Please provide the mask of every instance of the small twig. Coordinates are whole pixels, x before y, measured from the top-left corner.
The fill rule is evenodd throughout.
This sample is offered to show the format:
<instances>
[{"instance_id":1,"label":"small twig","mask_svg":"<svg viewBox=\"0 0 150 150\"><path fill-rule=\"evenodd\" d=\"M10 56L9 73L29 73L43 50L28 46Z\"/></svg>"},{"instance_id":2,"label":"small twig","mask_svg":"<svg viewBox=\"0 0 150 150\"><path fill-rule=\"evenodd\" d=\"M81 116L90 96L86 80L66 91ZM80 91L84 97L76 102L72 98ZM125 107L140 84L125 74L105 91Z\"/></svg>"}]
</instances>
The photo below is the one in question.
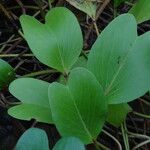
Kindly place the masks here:
<instances>
[{"instance_id":1,"label":"small twig","mask_svg":"<svg viewBox=\"0 0 150 150\"><path fill-rule=\"evenodd\" d=\"M111 138L117 143L119 150L122 150L122 147L120 143L116 138L106 131L104 130L102 130L103 132Z\"/></svg>"},{"instance_id":2,"label":"small twig","mask_svg":"<svg viewBox=\"0 0 150 150\"><path fill-rule=\"evenodd\" d=\"M8 38L8 41L7 41L0 43L0 46L13 42L17 41L21 39L21 37L15 39L11 39L10 42Z\"/></svg>"},{"instance_id":3,"label":"small twig","mask_svg":"<svg viewBox=\"0 0 150 150\"><path fill-rule=\"evenodd\" d=\"M40 11L38 11L32 16L35 17L40 14ZM46 5L42 7L42 11L43 10L48 6L46 3Z\"/></svg>"},{"instance_id":4,"label":"small twig","mask_svg":"<svg viewBox=\"0 0 150 150\"><path fill-rule=\"evenodd\" d=\"M104 2L98 6L98 7L95 20L97 21L99 17L107 5L109 4L110 0L104 0Z\"/></svg>"},{"instance_id":5,"label":"small twig","mask_svg":"<svg viewBox=\"0 0 150 150\"><path fill-rule=\"evenodd\" d=\"M125 148L126 150L130 150L128 140L128 138L126 134L124 129L124 125L122 123L121 125L121 129L124 142Z\"/></svg>"},{"instance_id":6,"label":"small twig","mask_svg":"<svg viewBox=\"0 0 150 150\"><path fill-rule=\"evenodd\" d=\"M132 137L136 138L145 139L149 139L150 141L150 137L146 135L134 133L129 131L126 132L131 135L132 135Z\"/></svg>"},{"instance_id":7,"label":"small twig","mask_svg":"<svg viewBox=\"0 0 150 150\"><path fill-rule=\"evenodd\" d=\"M9 42L13 39L15 35L13 34L6 42L8 43ZM0 49L0 53L5 49L6 45L5 43Z\"/></svg>"},{"instance_id":8,"label":"small twig","mask_svg":"<svg viewBox=\"0 0 150 150\"><path fill-rule=\"evenodd\" d=\"M49 9L53 8L52 7L51 0L48 0Z\"/></svg>"},{"instance_id":9,"label":"small twig","mask_svg":"<svg viewBox=\"0 0 150 150\"><path fill-rule=\"evenodd\" d=\"M35 55L31 54L0 54L0 58L4 58L15 57L33 57Z\"/></svg>"},{"instance_id":10,"label":"small twig","mask_svg":"<svg viewBox=\"0 0 150 150\"><path fill-rule=\"evenodd\" d=\"M149 119L150 119L150 115L148 115L140 113L133 111L134 114L138 116L143 117Z\"/></svg>"},{"instance_id":11,"label":"small twig","mask_svg":"<svg viewBox=\"0 0 150 150\"><path fill-rule=\"evenodd\" d=\"M14 43L13 42L13 46L12 44L6 51L5 49L5 53L7 53L14 49L18 46L18 44L22 42L22 39L19 40Z\"/></svg>"},{"instance_id":12,"label":"small twig","mask_svg":"<svg viewBox=\"0 0 150 150\"><path fill-rule=\"evenodd\" d=\"M97 144L98 145L100 145L98 146L105 150L111 150L111 149L102 144L97 141L96 140Z\"/></svg>"},{"instance_id":13,"label":"small twig","mask_svg":"<svg viewBox=\"0 0 150 150\"><path fill-rule=\"evenodd\" d=\"M37 124L37 120L34 119L34 120L30 128L32 128Z\"/></svg>"},{"instance_id":14,"label":"small twig","mask_svg":"<svg viewBox=\"0 0 150 150\"><path fill-rule=\"evenodd\" d=\"M24 14L26 14L26 11L23 4L20 0L15 0L19 5L21 7L23 15Z\"/></svg>"},{"instance_id":15,"label":"small twig","mask_svg":"<svg viewBox=\"0 0 150 150\"><path fill-rule=\"evenodd\" d=\"M98 145L96 140L94 140L93 143L96 149L97 150L101 150L99 146L100 145Z\"/></svg>"},{"instance_id":16,"label":"small twig","mask_svg":"<svg viewBox=\"0 0 150 150\"><path fill-rule=\"evenodd\" d=\"M23 63L27 60L23 60L21 61L15 66L14 71L15 71L23 64L25 64Z\"/></svg>"},{"instance_id":17,"label":"small twig","mask_svg":"<svg viewBox=\"0 0 150 150\"><path fill-rule=\"evenodd\" d=\"M139 98L143 103L149 106L150 106L150 102L148 102L148 101L141 98Z\"/></svg>"},{"instance_id":18,"label":"small twig","mask_svg":"<svg viewBox=\"0 0 150 150\"><path fill-rule=\"evenodd\" d=\"M9 13L1 3L0 4L0 8L4 13L7 17L8 19L12 20L12 18Z\"/></svg>"},{"instance_id":19,"label":"small twig","mask_svg":"<svg viewBox=\"0 0 150 150\"><path fill-rule=\"evenodd\" d=\"M111 0L105 0L102 4L100 3L97 9L96 17L91 19L93 19L93 21L88 30L85 36L85 41L87 41L94 26L97 34L98 36L99 34L98 28L96 23L99 17L103 11L110 1Z\"/></svg>"},{"instance_id":20,"label":"small twig","mask_svg":"<svg viewBox=\"0 0 150 150\"><path fill-rule=\"evenodd\" d=\"M34 0L37 5L38 5L42 18L45 19L45 12L42 6L42 1L40 0Z\"/></svg>"},{"instance_id":21,"label":"small twig","mask_svg":"<svg viewBox=\"0 0 150 150\"><path fill-rule=\"evenodd\" d=\"M150 139L148 140L147 140L143 142L139 143L139 144L132 148L132 150L135 150L146 144L150 143Z\"/></svg>"},{"instance_id":22,"label":"small twig","mask_svg":"<svg viewBox=\"0 0 150 150\"><path fill-rule=\"evenodd\" d=\"M40 75L54 73L58 73L58 71L54 70L44 70L40 71L34 72L21 76L24 77L32 77Z\"/></svg>"},{"instance_id":23,"label":"small twig","mask_svg":"<svg viewBox=\"0 0 150 150\"><path fill-rule=\"evenodd\" d=\"M95 21L94 20L94 24L93 22L96 32L96 33L98 37L100 33L99 32L98 27Z\"/></svg>"},{"instance_id":24,"label":"small twig","mask_svg":"<svg viewBox=\"0 0 150 150\"><path fill-rule=\"evenodd\" d=\"M8 12L4 6L0 3L0 10L2 10L6 16L10 21L15 28L18 29L17 25L15 24L14 20L10 14L10 12Z\"/></svg>"}]
</instances>

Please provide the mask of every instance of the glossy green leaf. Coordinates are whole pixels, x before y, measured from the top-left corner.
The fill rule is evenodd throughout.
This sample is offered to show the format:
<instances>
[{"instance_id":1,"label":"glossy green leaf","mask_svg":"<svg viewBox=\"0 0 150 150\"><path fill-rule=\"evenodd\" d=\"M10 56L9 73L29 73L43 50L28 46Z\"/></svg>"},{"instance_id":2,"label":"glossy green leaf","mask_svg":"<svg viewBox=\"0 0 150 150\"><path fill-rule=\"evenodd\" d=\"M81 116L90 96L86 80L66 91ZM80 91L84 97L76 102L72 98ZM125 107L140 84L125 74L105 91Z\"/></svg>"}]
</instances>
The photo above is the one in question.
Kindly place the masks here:
<instances>
[{"instance_id":1,"label":"glossy green leaf","mask_svg":"<svg viewBox=\"0 0 150 150\"><path fill-rule=\"evenodd\" d=\"M50 106L49 104L48 95L47 90L48 92L49 83L48 83L44 81L31 78L19 78L21 79L17 79L10 84L9 90L12 95L13 95L22 102L22 103L23 104L12 107L8 110L8 113L12 116L19 119L28 120L33 119L33 118L40 122L51 123L52 123L52 119Z\"/></svg>"},{"instance_id":2,"label":"glossy green leaf","mask_svg":"<svg viewBox=\"0 0 150 150\"><path fill-rule=\"evenodd\" d=\"M0 90L6 86L15 78L15 74L14 70L8 63L1 59L0 60Z\"/></svg>"},{"instance_id":3,"label":"glossy green leaf","mask_svg":"<svg viewBox=\"0 0 150 150\"><path fill-rule=\"evenodd\" d=\"M150 32L138 37L137 34L137 27L135 19L132 14L123 14L118 17L111 22L103 31L96 41L91 50L87 64L87 68L94 74L104 90L105 95L109 99L109 104L113 104L124 103L131 101L143 95L148 91L150 83L149 76L150 78L150 58L149 60L150 52Z\"/></svg>"},{"instance_id":4,"label":"glossy green leaf","mask_svg":"<svg viewBox=\"0 0 150 150\"><path fill-rule=\"evenodd\" d=\"M34 18L30 16L24 15L21 16L20 20L24 34L25 38L27 41L32 51L37 58L43 63L51 67L56 69L61 72L68 72L71 67L75 62L77 60L80 53L82 49L83 43L82 35L80 27L78 22L76 18L72 12L65 8L57 7L59 8L54 8L49 11L46 16L46 23L44 24L41 23Z\"/></svg>"},{"instance_id":5,"label":"glossy green leaf","mask_svg":"<svg viewBox=\"0 0 150 150\"><path fill-rule=\"evenodd\" d=\"M94 4L94 2L87 0L65 0L67 1L72 5L78 9L84 12L90 16L90 17L94 19L96 14L96 4Z\"/></svg>"},{"instance_id":6,"label":"glossy green leaf","mask_svg":"<svg viewBox=\"0 0 150 150\"><path fill-rule=\"evenodd\" d=\"M133 110L132 109L127 103L123 103L121 104L113 104L108 106L108 117L107 121L111 124L117 127L118 127L123 123L126 118L126 115Z\"/></svg>"},{"instance_id":7,"label":"glossy green leaf","mask_svg":"<svg viewBox=\"0 0 150 150\"><path fill-rule=\"evenodd\" d=\"M53 149L54 150L85 150L84 144L77 138L73 137L65 137L61 139L56 143L56 144Z\"/></svg>"},{"instance_id":8,"label":"glossy green leaf","mask_svg":"<svg viewBox=\"0 0 150 150\"><path fill-rule=\"evenodd\" d=\"M102 89L96 79L94 75L86 69L84 68L77 68L72 70L69 76L67 86L54 82L49 87L49 99L52 112L52 117L55 124L58 130L63 137L74 136L78 138L83 142L86 144L91 143L97 137L101 130L103 126L105 121L107 108L106 105L106 100L104 97Z\"/></svg>"},{"instance_id":9,"label":"glossy green leaf","mask_svg":"<svg viewBox=\"0 0 150 150\"><path fill-rule=\"evenodd\" d=\"M23 134L18 141L16 146L15 150L49 150L49 148L48 139L45 131L37 128L31 128L29 129L23 133Z\"/></svg>"},{"instance_id":10,"label":"glossy green leaf","mask_svg":"<svg viewBox=\"0 0 150 150\"><path fill-rule=\"evenodd\" d=\"M150 20L150 0L138 0L136 4L133 6L129 12L134 15L138 23L141 23L147 20Z\"/></svg>"}]
</instances>

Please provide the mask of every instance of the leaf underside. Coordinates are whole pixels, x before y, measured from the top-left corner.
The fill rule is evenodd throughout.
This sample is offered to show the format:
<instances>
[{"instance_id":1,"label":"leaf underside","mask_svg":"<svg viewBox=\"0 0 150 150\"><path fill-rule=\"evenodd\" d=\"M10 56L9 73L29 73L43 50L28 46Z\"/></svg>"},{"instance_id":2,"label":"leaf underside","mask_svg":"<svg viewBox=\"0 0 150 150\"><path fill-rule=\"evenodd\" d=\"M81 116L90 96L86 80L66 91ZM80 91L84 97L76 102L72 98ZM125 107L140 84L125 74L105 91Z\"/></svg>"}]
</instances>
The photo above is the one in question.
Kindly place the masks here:
<instances>
[{"instance_id":1,"label":"leaf underside","mask_svg":"<svg viewBox=\"0 0 150 150\"><path fill-rule=\"evenodd\" d=\"M65 137L61 139L56 143L56 144L53 149L54 150L85 150L84 144L78 139L74 137Z\"/></svg>"},{"instance_id":2,"label":"leaf underside","mask_svg":"<svg viewBox=\"0 0 150 150\"><path fill-rule=\"evenodd\" d=\"M20 138L17 143L15 150L49 150L48 139L47 135L46 135L45 131L42 130L37 128L31 128L27 130L26 130L22 136Z\"/></svg>"}]
</instances>

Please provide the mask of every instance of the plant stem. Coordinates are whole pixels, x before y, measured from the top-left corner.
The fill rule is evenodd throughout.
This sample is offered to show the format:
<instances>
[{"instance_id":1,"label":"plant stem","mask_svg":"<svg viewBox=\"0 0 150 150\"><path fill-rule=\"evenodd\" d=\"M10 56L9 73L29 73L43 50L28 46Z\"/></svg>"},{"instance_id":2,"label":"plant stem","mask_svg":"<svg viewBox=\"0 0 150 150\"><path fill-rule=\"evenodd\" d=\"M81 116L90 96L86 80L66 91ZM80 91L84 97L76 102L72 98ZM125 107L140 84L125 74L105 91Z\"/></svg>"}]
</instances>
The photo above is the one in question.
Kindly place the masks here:
<instances>
[{"instance_id":1,"label":"plant stem","mask_svg":"<svg viewBox=\"0 0 150 150\"><path fill-rule=\"evenodd\" d=\"M135 133L128 131L126 132L136 138L147 139L149 139L150 141L150 137L146 135Z\"/></svg>"},{"instance_id":2,"label":"plant stem","mask_svg":"<svg viewBox=\"0 0 150 150\"><path fill-rule=\"evenodd\" d=\"M149 102L145 100L140 98L141 101L145 104L149 106L150 106L150 102Z\"/></svg>"},{"instance_id":3,"label":"plant stem","mask_svg":"<svg viewBox=\"0 0 150 150\"><path fill-rule=\"evenodd\" d=\"M31 54L0 54L0 58L14 57L33 57L35 55Z\"/></svg>"},{"instance_id":4,"label":"plant stem","mask_svg":"<svg viewBox=\"0 0 150 150\"><path fill-rule=\"evenodd\" d=\"M15 0L19 5L21 7L23 15L24 14L26 14L26 11L23 4L20 0Z\"/></svg>"},{"instance_id":5,"label":"plant stem","mask_svg":"<svg viewBox=\"0 0 150 150\"><path fill-rule=\"evenodd\" d=\"M125 4L130 5L128 6L133 6L134 4L130 2L126 1L125 0Z\"/></svg>"},{"instance_id":6,"label":"plant stem","mask_svg":"<svg viewBox=\"0 0 150 150\"><path fill-rule=\"evenodd\" d=\"M8 19L12 20L12 19L9 13L1 3L0 4L0 10L2 10L7 17Z\"/></svg>"},{"instance_id":7,"label":"plant stem","mask_svg":"<svg viewBox=\"0 0 150 150\"><path fill-rule=\"evenodd\" d=\"M19 28L18 33L23 39L25 39L24 35Z\"/></svg>"},{"instance_id":8,"label":"plant stem","mask_svg":"<svg viewBox=\"0 0 150 150\"><path fill-rule=\"evenodd\" d=\"M40 0L34 0L37 5L38 5L41 15L44 20L45 17L45 13L42 6L42 1Z\"/></svg>"},{"instance_id":9,"label":"plant stem","mask_svg":"<svg viewBox=\"0 0 150 150\"><path fill-rule=\"evenodd\" d=\"M32 77L40 75L54 73L58 73L58 71L54 70L53 70L47 69L49 70L44 70L30 73L22 76L23 77Z\"/></svg>"},{"instance_id":10,"label":"plant stem","mask_svg":"<svg viewBox=\"0 0 150 150\"><path fill-rule=\"evenodd\" d=\"M51 1L52 0L48 0L49 8L50 10L52 8Z\"/></svg>"},{"instance_id":11,"label":"plant stem","mask_svg":"<svg viewBox=\"0 0 150 150\"><path fill-rule=\"evenodd\" d=\"M133 111L134 114L138 116L143 117L149 119L150 119L150 115L148 115L140 113Z\"/></svg>"},{"instance_id":12,"label":"plant stem","mask_svg":"<svg viewBox=\"0 0 150 150\"><path fill-rule=\"evenodd\" d=\"M104 2L103 3L99 5L98 10L97 8L96 19L94 20L98 20L99 17L105 8L109 3L111 0L104 0Z\"/></svg>"},{"instance_id":13,"label":"plant stem","mask_svg":"<svg viewBox=\"0 0 150 150\"><path fill-rule=\"evenodd\" d=\"M100 145L98 146L105 150L109 150L111 149L102 144L97 141L97 145Z\"/></svg>"},{"instance_id":14,"label":"plant stem","mask_svg":"<svg viewBox=\"0 0 150 150\"><path fill-rule=\"evenodd\" d=\"M39 10L39 7L37 6L32 6L24 5L25 10L26 9L30 9ZM20 7L18 6L14 6L7 8L7 10L20 9Z\"/></svg>"},{"instance_id":15,"label":"plant stem","mask_svg":"<svg viewBox=\"0 0 150 150\"><path fill-rule=\"evenodd\" d=\"M102 130L103 132L111 138L117 143L119 150L122 150L122 147L120 143L116 138L106 131L104 130Z\"/></svg>"},{"instance_id":16,"label":"plant stem","mask_svg":"<svg viewBox=\"0 0 150 150\"><path fill-rule=\"evenodd\" d=\"M125 146L125 149L128 150L129 150L129 146L127 145L129 145L128 141L128 137L127 139L126 135L123 124L121 124L121 129L122 133Z\"/></svg>"},{"instance_id":17,"label":"plant stem","mask_svg":"<svg viewBox=\"0 0 150 150\"><path fill-rule=\"evenodd\" d=\"M96 33L98 37L100 33L99 32L98 27L95 20L94 19L94 24L93 22L96 32Z\"/></svg>"},{"instance_id":18,"label":"plant stem","mask_svg":"<svg viewBox=\"0 0 150 150\"><path fill-rule=\"evenodd\" d=\"M96 149L97 150L101 150L97 141L95 140L94 139L93 143Z\"/></svg>"},{"instance_id":19,"label":"plant stem","mask_svg":"<svg viewBox=\"0 0 150 150\"><path fill-rule=\"evenodd\" d=\"M6 45L5 43L0 49L0 53L5 49ZM6 41L9 42L13 39L15 35L14 34Z\"/></svg>"},{"instance_id":20,"label":"plant stem","mask_svg":"<svg viewBox=\"0 0 150 150\"><path fill-rule=\"evenodd\" d=\"M139 144L132 148L132 150L135 150L146 144L150 143L150 139L148 140L147 140L143 142L139 143Z\"/></svg>"},{"instance_id":21,"label":"plant stem","mask_svg":"<svg viewBox=\"0 0 150 150\"><path fill-rule=\"evenodd\" d=\"M114 3L113 10L113 17L116 18L117 14L117 9Z\"/></svg>"},{"instance_id":22,"label":"plant stem","mask_svg":"<svg viewBox=\"0 0 150 150\"><path fill-rule=\"evenodd\" d=\"M129 150L130 148L130 146L128 136L127 132L126 121L124 119L124 127L125 131L124 129L125 132L126 142Z\"/></svg>"}]
</instances>

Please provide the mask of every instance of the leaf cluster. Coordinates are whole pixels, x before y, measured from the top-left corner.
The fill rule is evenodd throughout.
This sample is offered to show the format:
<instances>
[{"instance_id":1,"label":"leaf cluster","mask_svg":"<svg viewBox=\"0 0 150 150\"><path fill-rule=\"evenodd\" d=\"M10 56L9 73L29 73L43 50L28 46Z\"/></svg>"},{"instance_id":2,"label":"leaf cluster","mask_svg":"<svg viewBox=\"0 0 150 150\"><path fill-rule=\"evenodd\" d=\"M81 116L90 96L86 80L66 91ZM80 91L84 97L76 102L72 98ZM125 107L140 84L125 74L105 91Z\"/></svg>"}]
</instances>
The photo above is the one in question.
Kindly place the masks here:
<instances>
[{"instance_id":1,"label":"leaf cluster","mask_svg":"<svg viewBox=\"0 0 150 150\"><path fill-rule=\"evenodd\" d=\"M33 118L40 122L55 124L55 125L62 137L75 137L79 139L63 139L56 145L57 149L69 142L73 144L77 142L81 149L84 149L82 143L86 144L93 143L101 131L106 121L118 127L124 120L127 113L131 111L131 109L127 103L143 95L149 90L150 62L149 56L150 54L150 31L140 36L137 35L137 24L133 15L129 14L123 14L113 20L102 32L93 45L88 56L88 60L82 60L80 56L83 45L83 39L81 30L78 22L74 14L67 9L59 7L60 8L54 8L47 13L44 24L32 17L27 15L23 15L20 17L20 21L24 34L24 36L31 50L37 59L44 64L59 71L64 76L65 82L58 83L58 82L49 83L44 81L32 78L22 78L14 80L9 87L9 92L22 102L21 104L13 107L7 111L10 115L19 119L28 120ZM37 137L37 145L30 144L40 149L47 150L49 146L43 147L39 143L47 144L46 136L44 132L40 130L36 132L37 129L31 129L21 138L17 147L19 150L21 145L30 142L26 136L30 135ZM77 62L82 62L81 67ZM42 135L44 139L40 139Z\"/></svg>"}]
</instances>

